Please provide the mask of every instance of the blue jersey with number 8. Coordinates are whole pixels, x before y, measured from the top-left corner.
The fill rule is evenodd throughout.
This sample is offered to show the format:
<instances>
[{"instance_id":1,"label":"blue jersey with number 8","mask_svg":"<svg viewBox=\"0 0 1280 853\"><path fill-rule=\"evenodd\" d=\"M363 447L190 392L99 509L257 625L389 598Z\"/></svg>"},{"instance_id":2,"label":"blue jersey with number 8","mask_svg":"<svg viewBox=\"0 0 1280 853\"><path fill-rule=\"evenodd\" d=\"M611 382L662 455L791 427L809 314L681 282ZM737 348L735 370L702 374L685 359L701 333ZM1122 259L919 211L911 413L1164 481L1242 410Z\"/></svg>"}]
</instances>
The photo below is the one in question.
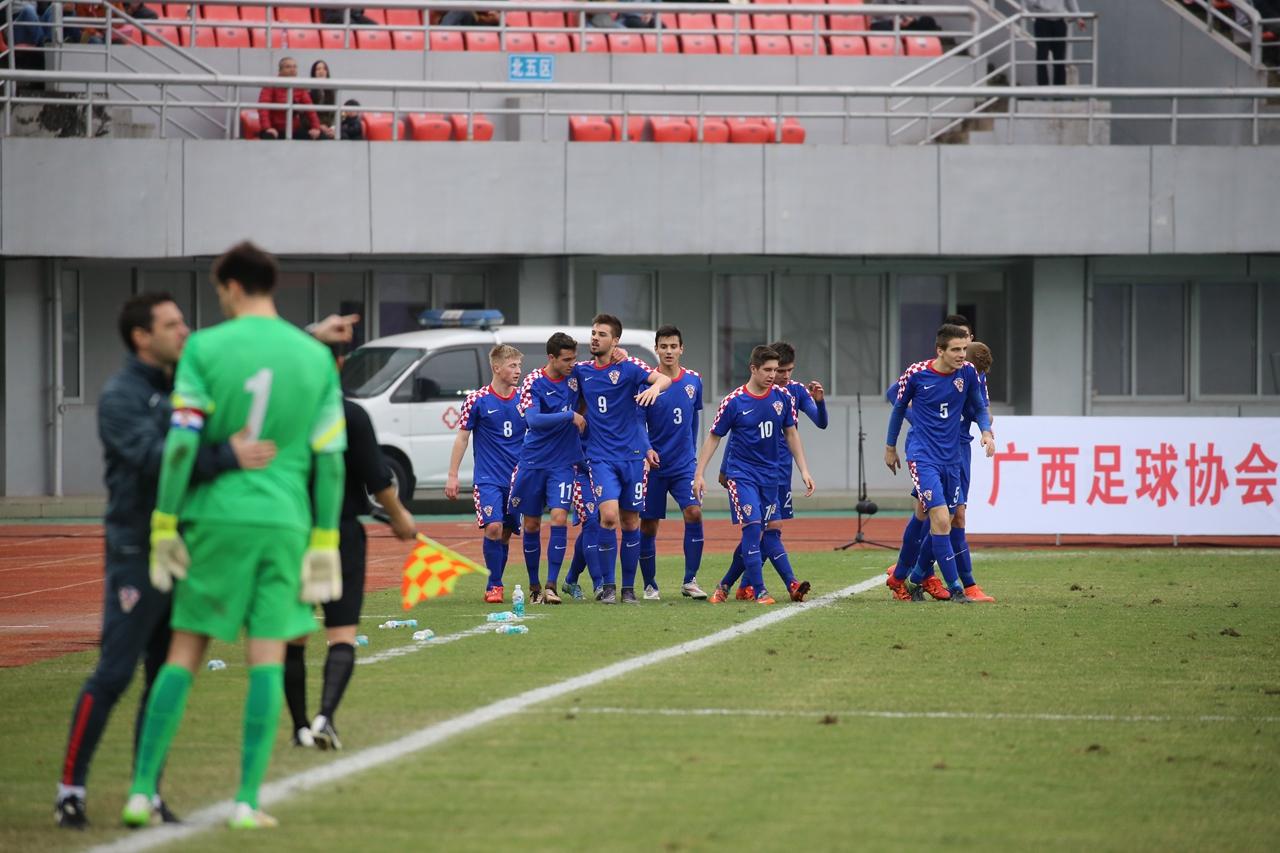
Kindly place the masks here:
<instances>
[{"instance_id":1,"label":"blue jersey with number 8","mask_svg":"<svg viewBox=\"0 0 1280 853\"><path fill-rule=\"evenodd\" d=\"M514 387L506 398L500 397L490 385L470 393L464 403L458 428L472 432L474 466L473 481L474 485L493 485L507 489L524 439L526 423L518 408L518 396Z\"/></svg>"}]
</instances>

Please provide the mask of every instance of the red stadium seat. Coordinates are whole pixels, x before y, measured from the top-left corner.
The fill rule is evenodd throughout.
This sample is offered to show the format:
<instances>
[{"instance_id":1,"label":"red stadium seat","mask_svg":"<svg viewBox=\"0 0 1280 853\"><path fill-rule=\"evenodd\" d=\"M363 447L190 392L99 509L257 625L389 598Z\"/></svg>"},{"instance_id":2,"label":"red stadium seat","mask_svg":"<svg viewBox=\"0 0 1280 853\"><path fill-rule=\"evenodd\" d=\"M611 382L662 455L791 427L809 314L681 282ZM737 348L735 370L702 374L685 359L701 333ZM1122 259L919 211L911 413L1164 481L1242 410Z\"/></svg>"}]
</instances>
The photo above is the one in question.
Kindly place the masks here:
<instances>
[{"instance_id":1,"label":"red stadium seat","mask_svg":"<svg viewBox=\"0 0 1280 853\"><path fill-rule=\"evenodd\" d=\"M678 40L676 35L670 33L678 27L678 19L674 13L662 13L661 18L663 33L661 46L663 53L679 53L680 49ZM658 52L658 37L656 33L646 33L641 36L647 53Z\"/></svg>"},{"instance_id":2,"label":"red stadium seat","mask_svg":"<svg viewBox=\"0 0 1280 853\"><path fill-rule=\"evenodd\" d=\"M491 31L468 31L463 33L465 49L469 51L489 51L496 52L501 50L499 34Z\"/></svg>"},{"instance_id":3,"label":"red stadium seat","mask_svg":"<svg viewBox=\"0 0 1280 853\"><path fill-rule=\"evenodd\" d=\"M240 135L242 139L248 139L255 140L259 138L261 128L260 127L258 110L242 110L240 113Z\"/></svg>"},{"instance_id":4,"label":"red stadium seat","mask_svg":"<svg viewBox=\"0 0 1280 853\"><path fill-rule=\"evenodd\" d=\"M386 10L379 8L366 8L364 10L365 15L379 25L384 25L388 23Z\"/></svg>"},{"instance_id":5,"label":"red stadium seat","mask_svg":"<svg viewBox=\"0 0 1280 853\"><path fill-rule=\"evenodd\" d=\"M429 46L431 51L464 51L464 41L462 32L447 32L431 31L429 39Z\"/></svg>"},{"instance_id":6,"label":"red stadium seat","mask_svg":"<svg viewBox=\"0 0 1280 853\"><path fill-rule=\"evenodd\" d=\"M252 48L265 48L267 45L267 30L263 27L257 27L250 30L250 40ZM278 49L284 46L284 28L273 27L270 34L271 47Z\"/></svg>"},{"instance_id":7,"label":"red stadium seat","mask_svg":"<svg viewBox=\"0 0 1280 853\"><path fill-rule=\"evenodd\" d=\"M165 39L171 44L176 45L180 45L180 38L178 26L166 25L154 25L149 23L147 30L144 34L144 44L147 46L163 46L163 42L161 42L157 36Z\"/></svg>"},{"instance_id":8,"label":"red stadium seat","mask_svg":"<svg viewBox=\"0 0 1280 853\"><path fill-rule=\"evenodd\" d=\"M314 30L288 29L285 33L287 46L292 48L317 50L321 49L320 31Z\"/></svg>"},{"instance_id":9,"label":"red stadium seat","mask_svg":"<svg viewBox=\"0 0 1280 853\"><path fill-rule=\"evenodd\" d=\"M702 121L702 131L700 140L698 136L698 118L690 115L687 119L695 140L710 144L730 142L730 131L727 123L723 118L713 117L704 117Z\"/></svg>"},{"instance_id":10,"label":"red stadium seat","mask_svg":"<svg viewBox=\"0 0 1280 853\"><path fill-rule=\"evenodd\" d=\"M576 33L568 35L573 52L608 52L609 48L608 39L605 33L597 31L588 31L582 36Z\"/></svg>"},{"instance_id":11,"label":"red stadium seat","mask_svg":"<svg viewBox=\"0 0 1280 853\"><path fill-rule=\"evenodd\" d=\"M608 33L608 48L611 53L645 53L645 46L641 34L626 32Z\"/></svg>"},{"instance_id":12,"label":"red stadium seat","mask_svg":"<svg viewBox=\"0 0 1280 853\"><path fill-rule=\"evenodd\" d=\"M358 49L367 50L392 50L393 46L389 31L383 31L373 30L363 27L354 28L355 44Z\"/></svg>"},{"instance_id":13,"label":"red stadium seat","mask_svg":"<svg viewBox=\"0 0 1280 853\"><path fill-rule=\"evenodd\" d=\"M494 126L491 120L481 114L473 114L472 123L472 141L491 141L494 134ZM452 136L455 141L467 141L467 116L463 114L451 114L449 118L453 128Z\"/></svg>"},{"instance_id":14,"label":"red stadium seat","mask_svg":"<svg viewBox=\"0 0 1280 853\"><path fill-rule=\"evenodd\" d=\"M729 129L729 142L737 144L762 144L772 142L773 136L764 121L759 118L731 118L726 121Z\"/></svg>"},{"instance_id":15,"label":"red stadium seat","mask_svg":"<svg viewBox=\"0 0 1280 853\"><path fill-rule=\"evenodd\" d=\"M389 141L399 138L403 138L403 129L399 126L400 122L394 122L392 113L376 112L361 113L361 118L364 134L364 139L368 141Z\"/></svg>"},{"instance_id":16,"label":"red stadium seat","mask_svg":"<svg viewBox=\"0 0 1280 853\"><path fill-rule=\"evenodd\" d=\"M200 17L205 20L210 21L239 21L240 17L235 6L219 5L202 5L200 8Z\"/></svg>"},{"instance_id":17,"label":"red stadium seat","mask_svg":"<svg viewBox=\"0 0 1280 853\"><path fill-rule=\"evenodd\" d=\"M215 36L214 28L206 26L196 27L194 31L195 36L193 44L191 40L192 27L186 26L179 28L179 39L181 47L195 47L202 48L219 46Z\"/></svg>"},{"instance_id":18,"label":"red stadium seat","mask_svg":"<svg viewBox=\"0 0 1280 853\"><path fill-rule=\"evenodd\" d=\"M422 19L420 10L412 9L387 9L385 13L386 23L391 26L409 27L409 28L422 26Z\"/></svg>"},{"instance_id":19,"label":"red stadium seat","mask_svg":"<svg viewBox=\"0 0 1280 853\"><path fill-rule=\"evenodd\" d=\"M899 41L895 38L891 36L868 36L866 40L868 51L868 55L875 56L888 56L901 54L901 47Z\"/></svg>"},{"instance_id":20,"label":"red stadium seat","mask_svg":"<svg viewBox=\"0 0 1280 853\"><path fill-rule=\"evenodd\" d=\"M763 55L790 55L792 52L790 39L786 36L767 33L755 35L756 53ZM788 15L782 14L762 14L754 13L750 15L752 27L758 30L785 31L789 29ZM767 5L786 5L789 0L757 0L755 8Z\"/></svg>"},{"instance_id":21,"label":"red stadium seat","mask_svg":"<svg viewBox=\"0 0 1280 853\"><path fill-rule=\"evenodd\" d=\"M243 27L228 27L220 26L213 29L217 46L223 48L249 48L251 44L248 29Z\"/></svg>"},{"instance_id":22,"label":"red stadium seat","mask_svg":"<svg viewBox=\"0 0 1280 853\"><path fill-rule=\"evenodd\" d=\"M417 141L448 141L452 133L452 123L442 115L438 114L410 113L405 118L408 138Z\"/></svg>"},{"instance_id":23,"label":"red stadium seat","mask_svg":"<svg viewBox=\"0 0 1280 853\"><path fill-rule=\"evenodd\" d=\"M422 31L401 30L391 32L392 46L394 50L423 51L426 43L426 34Z\"/></svg>"},{"instance_id":24,"label":"red stadium seat","mask_svg":"<svg viewBox=\"0 0 1280 853\"><path fill-rule=\"evenodd\" d=\"M608 142L613 140L613 132L610 123L600 116L570 116L569 120L570 130L569 141L584 142Z\"/></svg>"},{"instance_id":25,"label":"red stadium seat","mask_svg":"<svg viewBox=\"0 0 1280 853\"><path fill-rule=\"evenodd\" d=\"M830 51L832 55L846 56L867 54L867 47L864 37L844 35L836 36L832 35L830 39Z\"/></svg>"},{"instance_id":26,"label":"red stadium seat","mask_svg":"<svg viewBox=\"0 0 1280 853\"><path fill-rule=\"evenodd\" d=\"M535 39L533 34L525 32L516 32L508 31L505 35L505 45L504 49L508 52L533 52L536 47Z\"/></svg>"},{"instance_id":27,"label":"red stadium seat","mask_svg":"<svg viewBox=\"0 0 1280 853\"><path fill-rule=\"evenodd\" d=\"M266 7L254 5L243 5L238 7L240 20L250 22L266 22Z\"/></svg>"},{"instance_id":28,"label":"red stadium seat","mask_svg":"<svg viewBox=\"0 0 1280 853\"><path fill-rule=\"evenodd\" d=\"M166 3L164 6L164 17L168 19L189 19L192 4L184 4Z\"/></svg>"},{"instance_id":29,"label":"red stadium seat","mask_svg":"<svg viewBox=\"0 0 1280 853\"><path fill-rule=\"evenodd\" d=\"M301 7L280 7L278 6L274 8L275 20L288 23L307 24L312 23L312 17L309 9Z\"/></svg>"},{"instance_id":30,"label":"red stadium seat","mask_svg":"<svg viewBox=\"0 0 1280 853\"><path fill-rule=\"evenodd\" d=\"M536 49L540 52L558 53L563 52L571 52L572 44L567 34L559 33L544 33L540 32L535 34Z\"/></svg>"},{"instance_id":31,"label":"red stadium seat","mask_svg":"<svg viewBox=\"0 0 1280 853\"><path fill-rule=\"evenodd\" d=\"M711 34L686 34L682 31L679 37L682 53L691 54L714 54L718 52L715 36ZM680 30L712 30L714 26L712 15L703 13L678 13L677 18Z\"/></svg>"},{"instance_id":32,"label":"red stadium seat","mask_svg":"<svg viewBox=\"0 0 1280 853\"><path fill-rule=\"evenodd\" d=\"M629 115L626 122L627 142L639 142L644 140L647 119L642 116ZM616 115L608 117L614 141L623 141L623 121L621 116Z\"/></svg>"},{"instance_id":33,"label":"red stadium seat","mask_svg":"<svg viewBox=\"0 0 1280 853\"><path fill-rule=\"evenodd\" d=\"M781 137L779 141L776 135L777 127L776 123L773 119L765 118L761 120L767 129L770 142L778 141L784 144L802 144L806 137L806 131L795 118L784 118L781 131Z\"/></svg>"},{"instance_id":34,"label":"red stadium seat","mask_svg":"<svg viewBox=\"0 0 1280 853\"><path fill-rule=\"evenodd\" d=\"M834 31L850 32L859 32L868 30L868 23L865 15L857 14L836 14L834 7L828 17L828 28ZM861 6L864 0L825 0L831 7L843 6Z\"/></svg>"},{"instance_id":35,"label":"red stadium seat","mask_svg":"<svg viewBox=\"0 0 1280 853\"><path fill-rule=\"evenodd\" d=\"M142 46L143 42L143 38L142 34L137 27L131 24L120 24L113 27L112 40L113 44L131 44L137 46Z\"/></svg>"},{"instance_id":36,"label":"red stadium seat","mask_svg":"<svg viewBox=\"0 0 1280 853\"><path fill-rule=\"evenodd\" d=\"M749 55L755 53L754 38L742 33L751 29L750 15L735 15L723 13L714 15L714 23L717 29L727 33L716 37L719 53L725 55L735 55L735 38L733 34L735 19L739 28L739 33L736 39L737 43L736 55Z\"/></svg>"},{"instance_id":37,"label":"red stadium seat","mask_svg":"<svg viewBox=\"0 0 1280 853\"><path fill-rule=\"evenodd\" d=\"M939 38L931 36L922 36L911 34L905 34L903 38L907 56L940 56L943 52L942 45Z\"/></svg>"},{"instance_id":38,"label":"red stadium seat","mask_svg":"<svg viewBox=\"0 0 1280 853\"><path fill-rule=\"evenodd\" d=\"M346 40L346 35L344 31L339 29L325 29L318 31L322 47L326 50L343 49L347 47ZM356 45L353 37L350 43L350 47L354 49Z\"/></svg>"},{"instance_id":39,"label":"red stadium seat","mask_svg":"<svg viewBox=\"0 0 1280 853\"><path fill-rule=\"evenodd\" d=\"M801 15L793 14L788 16L791 29L800 33L789 36L793 54L798 56L815 55L815 36L813 35L816 18L819 31L826 27L825 19L821 16L803 14ZM819 33L816 37L816 55L827 55L826 39Z\"/></svg>"},{"instance_id":40,"label":"red stadium seat","mask_svg":"<svg viewBox=\"0 0 1280 853\"><path fill-rule=\"evenodd\" d=\"M674 117L656 116L651 119L653 141L661 143L688 143L693 141L695 133L694 127L683 117Z\"/></svg>"}]
</instances>

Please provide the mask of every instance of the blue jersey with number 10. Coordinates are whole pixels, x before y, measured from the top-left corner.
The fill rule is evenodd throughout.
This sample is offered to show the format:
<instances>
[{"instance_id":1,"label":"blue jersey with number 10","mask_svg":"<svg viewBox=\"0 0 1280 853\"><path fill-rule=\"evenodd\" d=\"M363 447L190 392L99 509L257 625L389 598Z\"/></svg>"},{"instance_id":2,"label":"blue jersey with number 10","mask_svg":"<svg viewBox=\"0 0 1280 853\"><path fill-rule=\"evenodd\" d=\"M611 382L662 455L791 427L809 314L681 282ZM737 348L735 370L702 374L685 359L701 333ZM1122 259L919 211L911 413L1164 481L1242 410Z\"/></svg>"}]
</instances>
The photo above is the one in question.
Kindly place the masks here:
<instances>
[{"instance_id":1,"label":"blue jersey with number 10","mask_svg":"<svg viewBox=\"0 0 1280 853\"><path fill-rule=\"evenodd\" d=\"M742 479L764 485L779 484L780 436L785 429L796 425L796 410L794 397L784 388L772 385L764 395L754 396L745 384L723 398L711 427L711 432L719 436L729 435L722 471L730 479Z\"/></svg>"},{"instance_id":2,"label":"blue jersey with number 10","mask_svg":"<svg viewBox=\"0 0 1280 853\"><path fill-rule=\"evenodd\" d=\"M698 429L698 412L703 409L701 377L697 372L683 368L681 373L674 379L669 389L660 394L655 402L644 410L646 418L650 445L659 455L658 473L677 472L696 464Z\"/></svg>"},{"instance_id":3,"label":"blue jersey with number 10","mask_svg":"<svg viewBox=\"0 0 1280 853\"><path fill-rule=\"evenodd\" d=\"M500 397L490 385L469 393L464 403L458 428L472 432L474 466L473 481L474 485L493 485L507 489L523 443L526 426L524 418L518 409L518 395L514 387L506 398Z\"/></svg>"}]
</instances>

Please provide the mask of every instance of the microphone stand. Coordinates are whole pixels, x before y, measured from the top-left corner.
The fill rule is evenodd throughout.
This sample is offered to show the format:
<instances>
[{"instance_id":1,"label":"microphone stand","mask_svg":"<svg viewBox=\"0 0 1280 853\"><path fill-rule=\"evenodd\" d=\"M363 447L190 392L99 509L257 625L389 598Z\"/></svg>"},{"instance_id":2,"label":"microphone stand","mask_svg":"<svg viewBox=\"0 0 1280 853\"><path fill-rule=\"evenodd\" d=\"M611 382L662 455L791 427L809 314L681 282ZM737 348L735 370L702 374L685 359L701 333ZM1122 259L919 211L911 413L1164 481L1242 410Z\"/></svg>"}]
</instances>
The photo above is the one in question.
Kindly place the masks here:
<instances>
[{"instance_id":1,"label":"microphone stand","mask_svg":"<svg viewBox=\"0 0 1280 853\"><path fill-rule=\"evenodd\" d=\"M898 551L900 546L878 542L865 537L864 530L864 516L870 516L878 513L878 505L868 499L864 451L865 433L863 427L861 397L860 391L856 396L858 423L858 470L859 486L858 501L856 505L857 517L857 526L854 539L838 546L834 550L846 550L857 545L866 545Z\"/></svg>"}]
</instances>

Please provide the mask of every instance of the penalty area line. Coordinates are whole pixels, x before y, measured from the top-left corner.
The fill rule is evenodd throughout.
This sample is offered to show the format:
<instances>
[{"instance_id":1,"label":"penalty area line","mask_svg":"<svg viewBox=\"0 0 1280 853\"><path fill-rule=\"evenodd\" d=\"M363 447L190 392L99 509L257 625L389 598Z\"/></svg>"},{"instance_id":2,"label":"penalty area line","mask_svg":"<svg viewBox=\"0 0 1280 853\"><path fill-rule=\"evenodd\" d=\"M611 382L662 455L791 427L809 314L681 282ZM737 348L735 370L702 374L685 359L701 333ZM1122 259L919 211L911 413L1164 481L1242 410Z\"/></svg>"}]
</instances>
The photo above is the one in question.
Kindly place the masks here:
<instances>
[{"instance_id":1,"label":"penalty area line","mask_svg":"<svg viewBox=\"0 0 1280 853\"><path fill-rule=\"evenodd\" d=\"M502 699L416 731L388 743L362 750L315 768L288 776L262 786L259 799L263 809L284 801L297 794L340 781L348 777L402 759L503 718L518 714L532 706L594 686L668 660L695 653L740 638L841 599L856 595L884 584L884 574L880 571L870 578L800 604L779 608L699 638L631 657L586 673ZM187 815L181 825L164 825L139 830L113 842L89 848L90 853L111 853L146 850L188 838L225 823L234 804L226 799Z\"/></svg>"},{"instance_id":2,"label":"penalty area line","mask_svg":"<svg viewBox=\"0 0 1280 853\"><path fill-rule=\"evenodd\" d=\"M1068 722L1162 723L1186 722L1201 723L1280 723L1280 716L1191 715L1185 716L1159 715L1138 715L1032 712L899 711L866 709L822 710L807 711L799 710L734 708L634 708L603 706L573 706L557 708L531 709L522 713L559 715L572 714L682 717L708 717L821 718L825 715L850 718L991 721Z\"/></svg>"}]
</instances>

